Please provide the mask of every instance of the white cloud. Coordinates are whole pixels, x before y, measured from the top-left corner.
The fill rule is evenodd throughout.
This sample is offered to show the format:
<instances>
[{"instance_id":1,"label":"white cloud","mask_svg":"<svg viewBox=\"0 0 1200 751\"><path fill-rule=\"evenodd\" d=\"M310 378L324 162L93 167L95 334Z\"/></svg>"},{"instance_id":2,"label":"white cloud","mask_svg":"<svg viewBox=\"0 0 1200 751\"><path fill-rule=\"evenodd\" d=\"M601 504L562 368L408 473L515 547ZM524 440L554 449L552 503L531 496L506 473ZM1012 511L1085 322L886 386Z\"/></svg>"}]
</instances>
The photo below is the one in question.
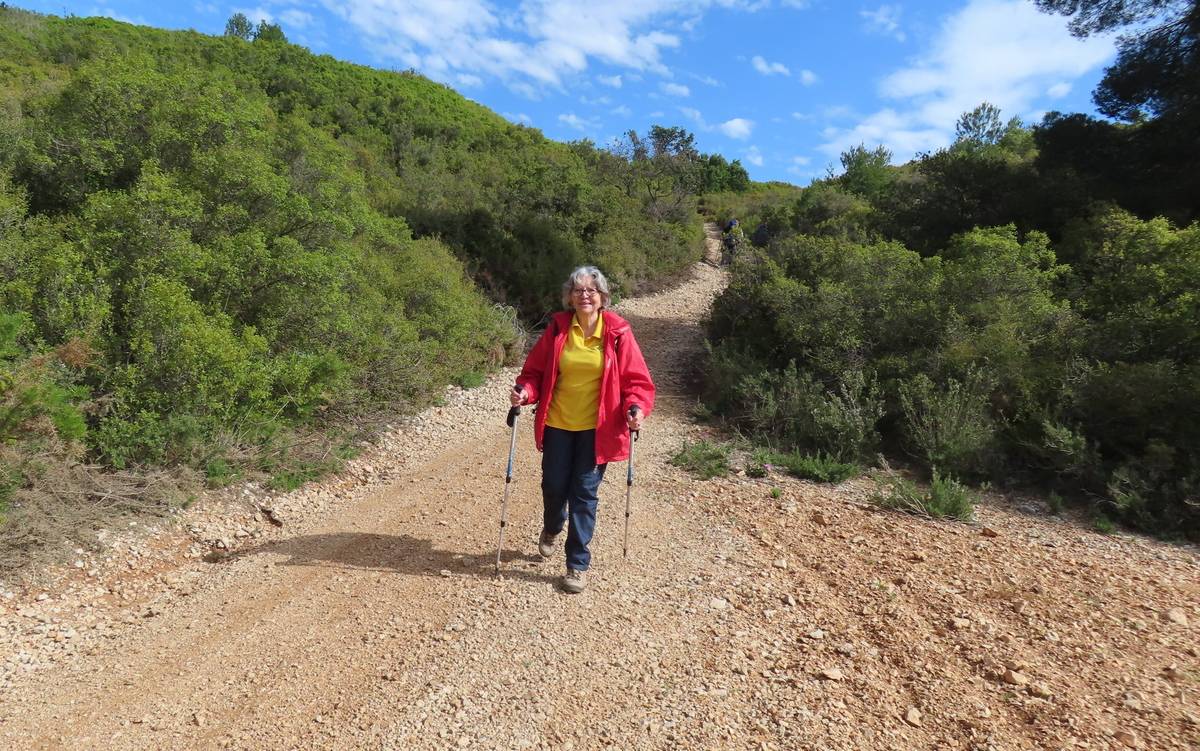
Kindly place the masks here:
<instances>
[{"instance_id":1,"label":"white cloud","mask_svg":"<svg viewBox=\"0 0 1200 751\"><path fill-rule=\"evenodd\" d=\"M455 76L455 79L459 85L468 88L475 88L483 86L483 80L478 76L472 74L460 73Z\"/></svg>"},{"instance_id":2,"label":"white cloud","mask_svg":"<svg viewBox=\"0 0 1200 751\"><path fill-rule=\"evenodd\" d=\"M349 22L364 35L365 42L380 59L410 65L435 78L446 78L446 71L464 71L484 75L531 80L534 84L560 86L564 77L584 71L593 60L628 69L665 75L669 73L662 60L663 52L679 47L680 39L670 26L683 16L716 4L737 5L726 0L640 0L611 0L603 3L590 0L525 0L514 9L501 9L489 0L442 0L433 4L424 0L319 0L330 11ZM616 87L616 76L608 76L609 85Z\"/></svg>"},{"instance_id":3,"label":"white cloud","mask_svg":"<svg viewBox=\"0 0 1200 751\"><path fill-rule=\"evenodd\" d=\"M531 117L524 113L510 113L506 112L501 115L511 122L519 123L527 125L531 125L533 121Z\"/></svg>"},{"instance_id":4,"label":"white cloud","mask_svg":"<svg viewBox=\"0 0 1200 751\"><path fill-rule=\"evenodd\" d=\"M789 69L781 63L775 62L768 62L762 56L756 55L751 59L751 63L755 70L761 74L770 76L778 74L786 76L790 75Z\"/></svg>"},{"instance_id":5,"label":"white cloud","mask_svg":"<svg viewBox=\"0 0 1200 751\"><path fill-rule=\"evenodd\" d=\"M1058 82L1048 88L1045 94L1049 97L1054 98L1060 98L1070 93L1072 86L1069 82Z\"/></svg>"},{"instance_id":6,"label":"white cloud","mask_svg":"<svg viewBox=\"0 0 1200 751\"><path fill-rule=\"evenodd\" d=\"M586 118L582 118L572 113L558 115L558 121L574 129L581 131L587 131L596 128L598 124Z\"/></svg>"},{"instance_id":7,"label":"white cloud","mask_svg":"<svg viewBox=\"0 0 1200 751\"><path fill-rule=\"evenodd\" d=\"M684 107L679 107L679 112L696 125L699 130L709 130L709 127L705 121L700 111L694 108Z\"/></svg>"},{"instance_id":8,"label":"white cloud","mask_svg":"<svg viewBox=\"0 0 1200 751\"><path fill-rule=\"evenodd\" d=\"M616 115L620 117L629 117L632 113L631 109L624 105L620 105L610 111L611 114Z\"/></svg>"},{"instance_id":9,"label":"white cloud","mask_svg":"<svg viewBox=\"0 0 1200 751\"><path fill-rule=\"evenodd\" d=\"M688 97L690 94L690 89L685 85L665 82L660 85L660 89L666 94L670 96L681 97Z\"/></svg>"},{"instance_id":10,"label":"white cloud","mask_svg":"<svg viewBox=\"0 0 1200 751\"><path fill-rule=\"evenodd\" d=\"M901 6L897 5L889 5L885 4L874 10L861 10L859 15L866 20L866 31L892 37L898 41L905 42L906 34L900 27Z\"/></svg>"},{"instance_id":11,"label":"white cloud","mask_svg":"<svg viewBox=\"0 0 1200 751\"><path fill-rule=\"evenodd\" d=\"M282 11L279 15L280 21L287 27L295 29L301 29L310 25L314 19L311 14L295 8Z\"/></svg>"},{"instance_id":12,"label":"white cloud","mask_svg":"<svg viewBox=\"0 0 1200 751\"><path fill-rule=\"evenodd\" d=\"M1113 54L1112 38L1092 37L1081 40L1071 36L1060 18L1042 13L1025 0L971 0L965 8L946 19L929 49L909 66L889 74L880 84L880 95L896 103L862 118L853 127L830 127L824 134L826 141L820 149L833 156L862 142L869 147L881 144L893 151L896 161L904 161L918 152L944 147L951 142L957 117L986 100L1000 108L1005 117L1020 116L1024 118L1041 107L1038 100L1051 89L1075 79L1105 63Z\"/></svg>"},{"instance_id":13,"label":"white cloud","mask_svg":"<svg viewBox=\"0 0 1200 751\"><path fill-rule=\"evenodd\" d=\"M790 161L786 171L790 174L802 177L812 176L815 172L811 166L811 158L806 156L794 156Z\"/></svg>"},{"instance_id":14,"label":"white cloud","mask_svg":"<svg viewBox=\"0 0 1200 751\"><path fill-rule=\"evenodd\" d=\"M744 154L745 161L750 164L759 167L763 166L764 162L763 156L757 146L751 145Z\"/></svg>"},{"instance_id":15,"label":"white cloud","mask_svg":"<svg viewBox=\"0 0 1200 751\"><path fill-rule=\"evenodd\" d=\"M811 86L818 82L819 78L812 70L804 69L798 73L798 77L801 83L805 86Z\"/></svg>"},{"instance_id":16,"label":"white cloud","mask_svg":"<svg viewBox=\"0 0 1200 751\"><path fill-rule=\"evenodd\" d=\"M720 81L711 76L691 73L690 76L696 80L708 86L719 87L722 85Z\"/></svg>"},{"instance_id":17,"label":"white cloud","mask_svg":"<svg viewBox=\"0 0 1200 751\"><path fill-rule=\"evenodd\" d=\"M597 77L597 81L603 85L613 88L620 89L622 86L622 75L605 76L601 75Z\"/></svg>"},{"instance_id":18,"label":"white cloud","mask_svg":"<svg viewBox=\"0 0 1200 751\"><path fill-rule=\"evenodd\" d=\"M273 14L261 7L256 7L252 9L242 8L234 8L232 13L241 13L246 16L249 21L256 26L261 22L265 22L271 24L275 22L275 18Z\"/></svg>"},{"instance_id":19,"label":"white cloud","mask_svg":"<svg viewBox=\"0 0 1200 751\"><path fill-rule=\"evenodd\" d=\"M753 121L742 118L733 118L718 125L717 128L728 137L740 140L744 140L750 137L754 126Z\"/></svg>"}]
</instances>

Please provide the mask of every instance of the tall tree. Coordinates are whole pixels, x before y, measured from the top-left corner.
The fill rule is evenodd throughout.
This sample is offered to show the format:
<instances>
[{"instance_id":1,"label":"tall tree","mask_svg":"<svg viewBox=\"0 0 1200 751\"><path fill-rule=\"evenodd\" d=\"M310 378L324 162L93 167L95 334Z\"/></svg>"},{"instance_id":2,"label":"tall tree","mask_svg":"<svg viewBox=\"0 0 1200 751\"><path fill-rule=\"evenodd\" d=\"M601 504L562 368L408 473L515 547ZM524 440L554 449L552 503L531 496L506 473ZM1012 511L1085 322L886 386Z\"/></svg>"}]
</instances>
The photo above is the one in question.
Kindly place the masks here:
<instances>
[{"instance_id":1,"label":"tall tree","mask_svg":"<svg viewBox=\"0 0 1200 751\"><path fill-rule=\"evenodd\" d=\"M652 213L659 215L667 208L678 208L686 198L702 191L704 183L705 160L695 147L693 134L681 127L669 127L654 125L644 139L635 130L628 131L623 138L613 145L611 150L630 164L630 175L626 190L632 196L635 189L643 194Z\"/></svg>"},{"instance_id":2,"label":"tall tree","mask_svg":"<svg viewBox=\"0 0 1200 751\"><path fill-rule=\"evenodd\" d=\"M956 142L969 142L981 145L988 145L998 143L1005 133L1005 126L1001 123L1000 109L986 100L972 110L961 115L956 125Z\"/></svg>"},{"instance_id":3,"label":"tall tree","mask_svg":"<svg viewBox=\"0 0 1200 751\"><path fill-rule=\"evenodd\" d=\"M264 20L261 20L255 30L254 35L254 41L273 42L287 43L287 40L281 28L278 24L271 24Z\"/></svg>"},{"instance_id":4,"label":"tall tree","mask_svg":"<svg viewBox=\"0 0 1200 751\"><path fill-rule=\"evenodd\" d=\"M1073 17L1068 27L1078 37L1132 27L1136 30L1118 37L1118 58L1107 70L1093 96L1103 114L1135 122L1145 117L1195 112L1200 103L1200 0L1036 0L1037 7L1045 11Z\"/></svg>"},{"instance_id":5,"label":"tall tree","mask_svg":"<svg viewBox=\"0 0 1200 751\"><path fill-rule=\"evenodd\" d=\"M840 158L844 171L839 180L846 190L869 199L880 195L894 178L893 172L889 167L893 154L885 147L881 145L869 150L861 144L841 153Z\"/></svg>"},{"instance_id":6,"label":"tall tree","mask_svg":"<svg viewBox=\"0 0 1200 751\"><path fill-rule=\"evenodd\" d=\"M1125 29L1117 42L1118 54L1092 95L1101 113L1139 125L1128 138L1129 152L1125 160L1138 163L1137 192L1157 191L1166 199L1148 213L1162 213L1185 223L1200 216L1200 12L1200 0L1035 0L1041 10L1071 17L1070 29L1077 37Z\"/></svg>"},{"instance_id":7,"label":"tall tree","mask_svg":"<svg viewBox=\"0 0 1200 751\"><path fill-rule=\"evenodd\" d=\"M229 18L226 25L224 35L236 37L246 40L250 40L253 36L254 30L253 26L245 14L238 12Z\"/></svg>"}]
</instances>

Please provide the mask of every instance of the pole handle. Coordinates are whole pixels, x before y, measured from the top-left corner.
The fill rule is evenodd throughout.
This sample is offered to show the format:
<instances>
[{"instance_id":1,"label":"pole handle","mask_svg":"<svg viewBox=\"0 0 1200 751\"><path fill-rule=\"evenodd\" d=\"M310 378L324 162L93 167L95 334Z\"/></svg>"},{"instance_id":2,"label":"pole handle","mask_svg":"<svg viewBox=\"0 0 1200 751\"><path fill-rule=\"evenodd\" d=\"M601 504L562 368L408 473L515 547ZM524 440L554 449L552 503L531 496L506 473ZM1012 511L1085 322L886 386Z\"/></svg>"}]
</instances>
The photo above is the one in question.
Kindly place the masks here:
<instances>
[{"instance_id":1,"label":"pole handle","mask_svg":"<svg viewBox=\"0 0 1200 751\"><path fill-rule=\"evenodd\" d=\"M506 420L506 425L511 428L514 427L515 421L521 412L521 405L510 407ZM513 391L519 393L524 404L525 394L522 385L518 383L513 385Z\"/></svg>"}]
</instances>

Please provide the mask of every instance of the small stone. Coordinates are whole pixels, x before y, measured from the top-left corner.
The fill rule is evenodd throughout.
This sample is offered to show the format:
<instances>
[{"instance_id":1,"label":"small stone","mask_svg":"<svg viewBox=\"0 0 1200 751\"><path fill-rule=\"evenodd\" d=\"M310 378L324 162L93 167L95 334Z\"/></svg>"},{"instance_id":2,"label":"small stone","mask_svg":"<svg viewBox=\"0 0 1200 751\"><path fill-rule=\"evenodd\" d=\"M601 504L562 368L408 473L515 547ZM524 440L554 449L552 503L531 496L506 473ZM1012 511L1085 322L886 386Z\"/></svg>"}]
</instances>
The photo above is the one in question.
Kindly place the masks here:
<instances>
[{"instance_id":1,"label":"small stone","mask_svg":"<svg viewBox=\"0 0 1200 751\"><path fill-rule=\"evenodd\" d=\"M1163 668L1163 677L1170 681L1179 681L1183 679L1183 673L1179 670L1177 665L1173 664Z\"/></svg>"},{"instance_id":2,"label":"small stone","mask_svg":"<svg viewBox=\"0 0 1200 751\"><path fill-rule=\"evenodd\" d=\"M1028 686L1027 691L1032 695L1039 698L1050 698L1053 696L1053 692L1048 685L1042 682L1034 682Z\"/></svg>"},{"instance_id":3,"label":"small stone","mask_svg":"<svg viewBox=\"0 0 1200 751\"><path fill-rule=\"evenodd\" d=\"M723 610L727 608L729 604L728 601L723 598L717 597L713 597L709 604L710 608L714 610Z\"/></svg>"},{"instance_id":4,"label":"small stone","mask_svg":"<svg viewBox=\"0 0 1200 751\"><path fill-rule=\"evenodd\" d=\"M951 622L951 627L955 630L963 630L971 628L971 621L965 618L954 617Z\"/></svg>"},{"instance_id":5,"label":"small stone","mask_svg":"<svg viewBox=\"0 0 1200 751\"><path fill-rule=\"evenodd\" d=\"M921 726L922 722L922 713L915 707L910 707L906 712L904 716L905 722L912 726L917 727Z\"/></svg>"},{"instance_id":6,"label":"small stone","mask_svg":"<svg viewBox=\"0 0 1200 751\"><path fill-rule=\"evenodd\" d=\"M443 577L448 577L452 576L452 572L448 569L441 569L439 573Z\"/></svg>"},{"instance_id":7,"label":"small stone","mask_svg":"<svg viewBox=\"0 0 1200 751\"><path fill-rule=\"evenodd\" d=\"M1119 729L1113 733L1113 738L1128 747L1133 748L1139 748L1140 742L1136 734L1132 731L1124 729Z\"/></svg>"},{"instance_id":8,"label":"small stone","mask_svg":"<svg viewBox=\"0 0 1200 751\"><path fill-rule=\"evenodd\" d=\"M194 726L199 727L204 727L205 723L205 717L201 712L197 712L193 714L191 721Z\"/></svg>"},{"instance_id":9,"label":"small stone","mask_svg":"<svg viewBox=\"0 0 1200 751\"><path fill-rule=\"evenodd\" d=\"M920 550L913 550L907 556L907 560L915 562L921 562L927 560L927 553Z\"/></svg>"},{"instance_id":10,"label":"small stone","mask_svg":"<svg viewBox=\"0 0 1200 751\"><path fill-rule=\"evenodd\" d=\"M1180 626L1187 626L1189 622L1186 614L1181 608L1171 608L1165 612L1163 616L1165 620Z\"/></svg>"},{"instance_id":11,"label":"small stone","mask_svg":"<svg viewBox=\"0 0 1200 751\"><path fill-rule=\"evenodd\" d=\"M787 606L792 607L796 606L796 601L793 595L787 594L781 599Z\"/></svg>"},{"instance_id":12,"label":"small stone","mask_svg":"<svg viewBox=\"0 0 1200 751\"><path fill-rule=\"evenodd\" d=\"M1029 678L1022 673L1008 668L1002 676L1003 681L1008 684L1018 686L1024 686L1029 682Z\"/></svg>"},{"instance_id":13,"label":"small stone","mask_svg":"<svg viewBox=\"0 0 1200 751\"><path fill-rule=\"evenodd\" d=\"M839 681L843 680L844 676L843 672L839 669L835 667L823 669L820 673L820 676L824 679L832 681Z\"/></svg>"},{"instance_id":14,"label":"small stone","mask_svg":"<svg viewBox=\"0 0 1200 751\"><path fill-rule=\"evenodd\" d=\"M813 522L821 526L828 526L829 524L828 520L824 514L820 512L814 512L811 517Z\"/></svg>"},{"instance_id":15,"label":"small stone","mask_svg":"<svg viewBox=\"0 0 1200 751\"><path fill-rule=\"evenodd\" d=\"M825 632L821 629L816 629L807 634L809 638L815 640L822 640L825 636Z\"/></svg>"},{"instance_id":16,"label":"small stone","mask_svg":"<svg viewBox=\"0 0 1200 751\"><path fill-rule=\"evenodd\" d=\"M985 537L991 538L995 538L1000 536L999 532L990 527L984 526L981 529L981 534Z\"/></svg>"},{"instance_id":17,"label":"small stone","mask_svg":"<svg viewBox=\"0 0 1200 751\"><path fill-rule=\"evenodd\" d=\"M788 563L786 559L778 559L773 562L773 567L785 570L788 568Z\"/></svg>"}]
</instances>

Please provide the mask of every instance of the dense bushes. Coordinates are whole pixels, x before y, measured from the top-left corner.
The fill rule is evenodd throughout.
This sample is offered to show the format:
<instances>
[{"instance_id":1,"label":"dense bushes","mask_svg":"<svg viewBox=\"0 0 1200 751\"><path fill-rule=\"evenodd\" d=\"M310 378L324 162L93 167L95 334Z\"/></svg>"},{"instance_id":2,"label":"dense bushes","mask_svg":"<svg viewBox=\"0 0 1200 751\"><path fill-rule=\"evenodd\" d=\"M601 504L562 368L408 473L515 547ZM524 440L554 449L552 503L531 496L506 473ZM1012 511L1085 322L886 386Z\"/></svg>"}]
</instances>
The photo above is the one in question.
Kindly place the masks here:
<instances>
[{"instance_id":1,"label":"dense bushes","mask_svg":"<svg viewBox=\"0 0 1200 751\"><path fill-rule=\"evenodd\" d=\"M815 222L811 208L841 189L826 185L806 190L805 197L766 208L759 217L783 216L766 244L735 263L732 283L715 304L709 330L712 347L707 399L712 408L764 442L786 450L827 452L847 462L868 457L878 450L901 451L935 472L943 486L955 477L1037 482L1095 500L1101 512L1151 529L1200 534L1200 297L1200 225L1178 231L1162 219L1143 221L1113 209L1075 220L1062 242L1076 263L1060 264L1047 236L1034 230L1022 234L1013 226L971 230L951 238L936 254L919 253L880 238L886 209L849 202Z\"/></svg>"}]
</instances>

